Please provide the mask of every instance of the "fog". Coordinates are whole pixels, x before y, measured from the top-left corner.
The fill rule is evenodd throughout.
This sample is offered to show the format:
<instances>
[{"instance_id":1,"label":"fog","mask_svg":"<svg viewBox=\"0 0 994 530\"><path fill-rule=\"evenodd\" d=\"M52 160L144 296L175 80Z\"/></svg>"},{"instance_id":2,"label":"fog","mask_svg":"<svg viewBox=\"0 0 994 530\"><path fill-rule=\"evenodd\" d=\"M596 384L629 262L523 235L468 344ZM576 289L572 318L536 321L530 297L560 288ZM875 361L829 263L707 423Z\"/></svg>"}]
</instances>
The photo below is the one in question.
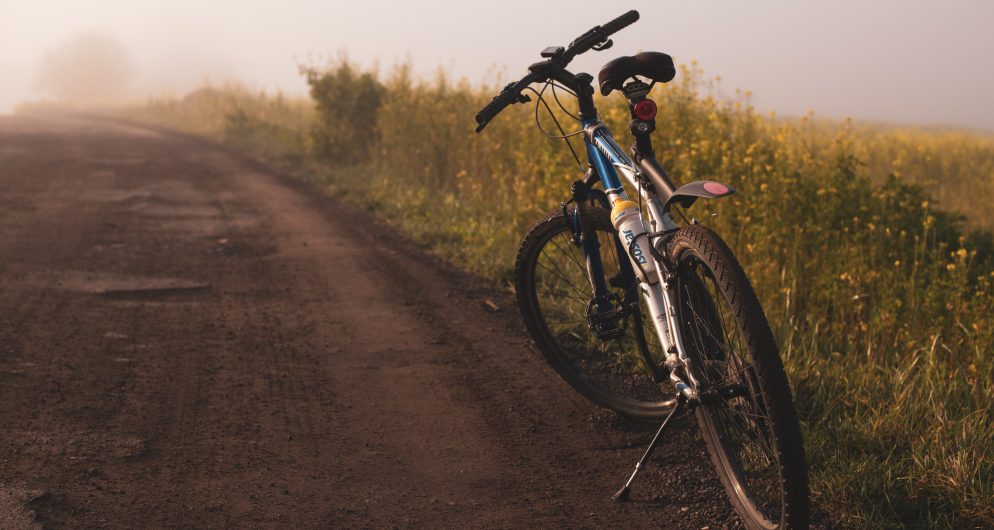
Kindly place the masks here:
<instances>
[{"instance_id":1,"label":"fog","mask_svg":"<svg viewBox=\"0 0 994 530\"><path fill-rule=\"evenodd\" d=\"M368 2L312 1L116 1L0 0L0 112L10 112L19 101L58 96L42 74L46 58L82 35L101 35L119 42L133 71L120 78L120 95L179 94L207 81L240 80L252 87L301 94L306 90L296 65L347 52L353 61L386 69L395 62L411 59L416 73L429 76L440 67L472 81L493 81L495 68L503 66L508 80L537 58L537 52L547 45L564 44L585 29L614 17L628 8L639 8L643 19L616 37L613 49L581 57L576 69L595 73L601 64L618 55L648 49L669 52L679 64L697 60L708 75L721 76L724 90L749 89L758 108L796 116L812 110L823 116L994 129L994 74L988 54L994 49L994 2L967 0L944 2L883 0L823 2L753 1L649 2L474 2L449 0L427 3L392 1Z\"/></svg>"}]
</instances>

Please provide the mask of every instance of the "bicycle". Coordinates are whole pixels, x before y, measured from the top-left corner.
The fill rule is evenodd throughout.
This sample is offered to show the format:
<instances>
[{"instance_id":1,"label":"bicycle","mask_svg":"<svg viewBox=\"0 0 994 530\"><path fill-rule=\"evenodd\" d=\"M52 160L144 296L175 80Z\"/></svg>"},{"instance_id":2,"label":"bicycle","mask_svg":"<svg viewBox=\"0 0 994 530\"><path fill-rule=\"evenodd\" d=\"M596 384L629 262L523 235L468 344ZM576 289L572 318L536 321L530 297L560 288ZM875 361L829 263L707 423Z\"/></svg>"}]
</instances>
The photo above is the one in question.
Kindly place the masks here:
<instances>
[{"instance_id":1,"label":"bicycle","mask_svg":"<svg viewBox=\"0 0 994 530\"><path fill-rule=\"evenodd\" d=\"M549 363L567 383L592 402L626 416L645 419L665 418L625 485L613 496L616 501L628 500L633 483L675 415L686 407L693 410L712 460L733 507L748 528L806 528L809 509L809 490L802 438L789 384L769 325L751 285L733 253L714 231L680 214L682 226L672 214L676 206L687 210L700 198L716 199L736 193L732 187L715 181L697 181L677 187L656 159L651 139L658 107L647 97L654 85L672 80L676 73L671 56L648 51L611 60L598 72L598 83L602 97L619 90L626 98L631 116L629 130L635 141L628 156L596 114L592 76L565 69L578 54L611 48L611 35L639 20L634 10L582 34L566 47L547 47L521 80L507 85L476 117L478 134L508 105L532 101L525 89L537 94L536 123L539 103L545 104L564 139L569 137L542 96L549 87L559 103L558 89L576 97L580 127L589 164L583 177L572 183L569 199L534 225L523 241L514 266L518 304L530 334ZM618 173L637 194L638 202L630 200ZM544 83L540 92L530 85Z\"/></svg>"}]
</instances>

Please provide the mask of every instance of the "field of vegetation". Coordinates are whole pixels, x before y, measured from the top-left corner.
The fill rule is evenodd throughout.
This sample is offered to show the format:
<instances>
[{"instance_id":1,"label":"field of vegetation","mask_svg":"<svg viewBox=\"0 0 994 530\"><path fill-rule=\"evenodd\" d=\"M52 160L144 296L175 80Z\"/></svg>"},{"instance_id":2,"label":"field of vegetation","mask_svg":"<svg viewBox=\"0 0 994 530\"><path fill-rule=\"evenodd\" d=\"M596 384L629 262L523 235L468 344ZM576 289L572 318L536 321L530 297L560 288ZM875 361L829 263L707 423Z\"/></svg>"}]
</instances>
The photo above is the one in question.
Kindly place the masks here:
<instances>
[{"instance_id":1,"label":"field of vegetation","mask_svg":"<svg viewBox=\"0 0 994 530\"><path fill-rule=\"evenodd\" d=\"M657 154L676 182L711 178L732 184L740 191L728 199L695 206L691 213L721 233L743 262L772 322L790 375L803 425L816 502L835 519L854 527L994 527L994 253L989 230L994 227L994 138L977 133L760 115L749 104L748 93L726 98L694 68L684 68L672 84L655 88L652 97L659 103ZM473 134L473 116L496 90L446 78L416 80L405 66L383 76L343 62L326 67L302 69L311 87L311 99L257 93L238 86L206 87L180 99L162 98L125 111L131 119L204 135L277 163L287 163L331 192L369 208L455 264L507 287L517 244L537 216L567 198L569 183L581 174L564 145L538 137L530 107L512 106L481 135ZM598 104L619 140L628 123L624 101L617 95Z\"/></svg>"}]
</instances>

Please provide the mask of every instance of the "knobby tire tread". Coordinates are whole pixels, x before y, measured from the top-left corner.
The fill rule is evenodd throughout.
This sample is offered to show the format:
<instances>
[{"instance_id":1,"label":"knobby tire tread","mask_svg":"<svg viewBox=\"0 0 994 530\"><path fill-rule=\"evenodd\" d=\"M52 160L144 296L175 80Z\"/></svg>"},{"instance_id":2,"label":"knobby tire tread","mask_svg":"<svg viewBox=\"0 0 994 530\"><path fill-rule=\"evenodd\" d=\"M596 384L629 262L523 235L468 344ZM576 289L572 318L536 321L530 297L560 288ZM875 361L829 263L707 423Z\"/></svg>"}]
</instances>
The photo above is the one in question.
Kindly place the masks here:
<instances>
[{"instance_id":1,"label":"knobby tire tread","mask_svg":"<svg viewBox=\"0 0 994 530\"><path fill-rule=\"evenodd\" d=\"M787 377L770 327L749 280L728 246L711 230L699 224L681 228L669 242L669 254L674 263L678 264L688 250L697 254L711 271L717 281L717 286L734 313L739 332L753 362L772 422L772 433L776 440L776 451L781 467L781 485L784 502L781 528L807 528L810 506L808 482L801 431ZM729 489L729 479L723 475L721 466L716 462L724 486ZM718 447L716 442L707 440L713 457ZM730 492L733 506L737 501Z\"/></svg>"}]
</instances>

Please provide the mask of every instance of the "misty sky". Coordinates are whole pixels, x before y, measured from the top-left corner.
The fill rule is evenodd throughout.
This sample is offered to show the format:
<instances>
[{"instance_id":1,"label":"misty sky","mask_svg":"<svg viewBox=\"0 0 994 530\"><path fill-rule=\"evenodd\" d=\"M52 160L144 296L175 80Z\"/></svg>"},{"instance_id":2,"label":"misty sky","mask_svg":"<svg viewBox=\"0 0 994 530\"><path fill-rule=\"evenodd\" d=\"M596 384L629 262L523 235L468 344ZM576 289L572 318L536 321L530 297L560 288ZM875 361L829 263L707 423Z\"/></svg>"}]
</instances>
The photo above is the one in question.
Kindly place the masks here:
<instances>
[{"instance_id":1,"label":"misty sky","mask_svg":"<svg viewBox=\"0 0 994 530\"><path fill-rule=\"evenodd\" d=\"M333 57L344 48L355 62L388 66L409 57L418 72L428 75L441 66L472 81L492 80L494 66L506 66L507 78L519 76L544 46L568 43L574 36L631 8L639 9L643 19L617 36L612 50L581 56L574 69L595 74L600 65L616 56L643 50L665 51L681 64L696 59L708 75L721 76L727 93L739 88L751 90L758 108L796 116L813 109L820 116L965 126L994 130L994 60L994 0L920 0L750 1L548 2L447 0L435 2L382 1L129 0L0 0L0 112L10 111L18 101L35 97L37 63L44 53L78 33L97 30L113 34L127 47L139 73L133 90L180 92L207 80L239 79L254 87L304 93L305 87L296 66L310 58Z\"/></svg>"}]
</instances>

